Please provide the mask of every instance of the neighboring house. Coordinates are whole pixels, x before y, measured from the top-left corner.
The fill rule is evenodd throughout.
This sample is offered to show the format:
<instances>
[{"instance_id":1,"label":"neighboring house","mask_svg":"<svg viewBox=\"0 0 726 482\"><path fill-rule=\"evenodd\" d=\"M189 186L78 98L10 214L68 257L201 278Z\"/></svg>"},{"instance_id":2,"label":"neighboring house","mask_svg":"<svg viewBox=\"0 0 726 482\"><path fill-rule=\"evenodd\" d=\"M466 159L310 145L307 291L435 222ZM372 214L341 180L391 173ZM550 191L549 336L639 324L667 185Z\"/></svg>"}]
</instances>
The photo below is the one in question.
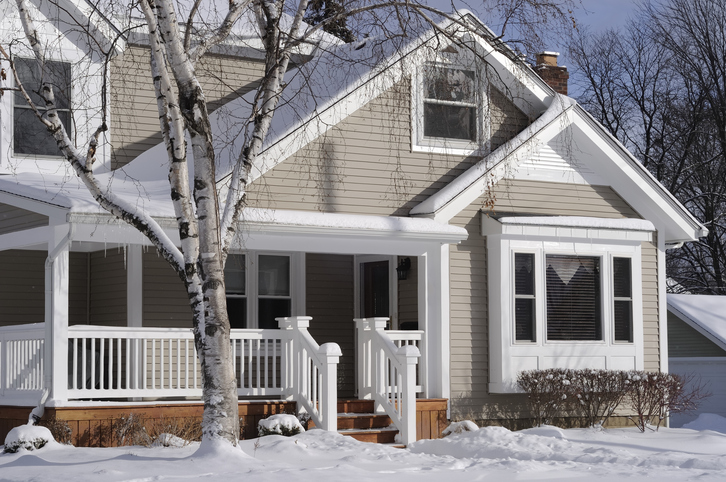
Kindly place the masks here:
<instances>
[{"instance_id":1,"label":"neighboring house","mask_svg":"<svg viewBox=\"0 0 726 482\"><path fill-rule=\"evenodd\" d=\"M515 382L519 370L555 367L666 370L665 248L703 236L706 231L621 145L571 99L556 92L471 15L467 17L484 38L458 32L456 43L428 33L396 45L371 39L352 45L329 45L320 52L301 52L300 70L290 79L263 153L255 164L242 232L227 263L226 278L242 416L252 420L274 410L306 408L320 427L336 428L334 398L372 398L390 416L405 440L438 435L445 420L467 418L489 423L529 416ZM47 413L71 421L77 443L108 444L92 434L110 428L110 419L134 411L166 415L198 411L199 382L190 341L191 316L185 292L176 275L136 231L102 211L53 153L18 153L12 128L22 108L7 94L1 101L0 200L0 407L7 427L41 402ZM148 210L178 240L168 189L166 149L158 141L153 94L146 80L143 35L125 38L111 64L110 136L99 157L108 172L100 174L118 195ZM220 184L224 184L239 131L231 120L249 117L247 93L259 68L253 43L223 56L210 56L210 83L223 79L212 95ZM559 83L566 75L552 54L543 54L539 72ZM69 111L90 101L71 88ZM2 25L6 35L14 17L6 12ZM67 40L80 56L84 47Z\"/></svg>"},{"instance_id":2,"label":"neighboring house","mask_svg":"<svg viewBox=\"0 0 726 482\"><path fill-rule=\"evenodd\" d=\"M670 372L690 377L694 375L696 383L702 383L711 396L702 401L695 413L672 414L669 426L679 427L695 419L702 413L712 413L726 417L726 296L717 296L682 294L667 294L668 310L668 348Z\"/></svg>"}]
</instances>

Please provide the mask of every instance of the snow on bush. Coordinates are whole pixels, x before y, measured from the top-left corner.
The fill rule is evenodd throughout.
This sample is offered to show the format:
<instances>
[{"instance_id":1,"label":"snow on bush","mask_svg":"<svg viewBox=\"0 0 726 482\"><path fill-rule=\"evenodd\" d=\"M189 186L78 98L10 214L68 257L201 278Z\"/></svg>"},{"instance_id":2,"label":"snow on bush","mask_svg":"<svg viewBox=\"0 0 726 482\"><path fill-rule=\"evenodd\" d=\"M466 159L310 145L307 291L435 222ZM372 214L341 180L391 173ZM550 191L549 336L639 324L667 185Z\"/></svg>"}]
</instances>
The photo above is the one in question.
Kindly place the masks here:
<instances>
[{"instance_id":1,"label":"snow on bush","mask_svg":"<svg viewBox=\"0 0 726 482\"><path fill-rule=\"evenodd\" d=\"M460 434L464 432L472 432L478 430L479 428L474 422L467 420L457 422L452 422L442 433L443 436L454 434Z\"/></svg>"},{"instance_id":2,"label":"snow on bush","mask_svg":"<svg viewBox=\"0 0 726 482\"><path fill-rule=\"evenodd\" d=\"M259 436L274 435L293 436L305 431L305 430L298 420L294 415L286 414L277 414L262 420L258 424L258 432Z\"/></svg>"},{"instance_id":3,"label":"snow on bush","mask_svg":"<svg viewBox=\"0 0 726 482\"><path fill-rule=\"evenodd\" d=\"M47 445L56 443L49 429L45 427L33 425L22 425L11 430L5 438L4 453L15 453L20 450L25 450L30 451L42 448Z\"/></svg>"}]
</instances>

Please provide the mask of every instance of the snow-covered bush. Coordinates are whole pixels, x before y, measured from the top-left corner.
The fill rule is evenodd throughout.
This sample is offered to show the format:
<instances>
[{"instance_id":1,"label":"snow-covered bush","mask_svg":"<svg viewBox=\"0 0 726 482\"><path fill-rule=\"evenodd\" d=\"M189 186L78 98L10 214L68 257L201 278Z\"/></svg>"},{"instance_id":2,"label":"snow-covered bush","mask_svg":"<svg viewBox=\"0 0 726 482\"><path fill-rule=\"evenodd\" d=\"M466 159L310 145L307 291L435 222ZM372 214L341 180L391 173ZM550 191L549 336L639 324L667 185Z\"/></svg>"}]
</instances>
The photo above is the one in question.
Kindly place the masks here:
<instances>
[{"instance_id":1,"label":"snow-covered bush","mask_svg":"<svg viewBox=\"0 0 726 482\"><path fill-rule=\"evenodd\" d=\"M58 419L55 416L46 420L40 420L38 424L49 429L53 438L60 444L71 445L72 443L72 429L66 420Z\"/></svg>"},{"instance_id":2,"label":"snow-covered bush","mask_svg":"<svg viewBox=\"0 0 726 482\"><path fill-rule=\"evenodd\" d=\"M278 414L259 421L258 426L258 432L259 436L274 435L292 436L304 432L305 430L298 419L294 415L286 414Z\"/></svg>"},{"instance_id":3,"label":"snow-covered bush","mask_svg":"<svg viewBox=\"0 0 726 482\"><path fill-rule=\"evenodd\" d=\"M443 437L453 434L460 434L466 432L471 432L476 431L480 428L475 423L469 420L463 420L465 421L453 422L442 432Z\"/></svg>"},{"instance_id":4,"label":"snow-covered bush","mask_svg":"<svg viewBox=\"0 0 726 482\"><path fill-rule=\"evenodd\" d=\"M45 427L33 425L23 425L14 428L9 432L5 439L4 448L4 453L15 453L19 450L26 450L30 451L42 448L50 443L56 443L49 429Z\"/></svg>"},{"instance_id":5,"label":"snow-covered bush","mask_svg":"<svg viewBox=\"0 0 726 482\"><path fill-rule=\"evenodd\" d=\"M603 426L616 409L622 402L629 389L629 383L628 372L615 370L593 369L584 369L580 370L572 370L572 390L577 402L577 408L584 420L584 424L589 427Z\"/></svg>"},{"instance_id":6,"label":"snow-covered bush","mask_svg":"<svg viewBox=\"0 0 726 482\"><path fill-rule=\"evenodd\" d=\"M546 370L532 370L519 373L517 381L518 385L527 395L533 419L533 426L540 426L544 424L553 424L555 417L562 416L567 412L577 408L576 401L576 393L572 381L575 377L574 370L564 369L548 369Z\"/></svg>"},{"instance_id":7,"label":"snow-covered bush","mask_svg":"<svg viewBox=\"0 0 726 482\"><path fill-rule=\"evenodd\" d=\"M629 418L642 433L650 427L657 431L665 418L671 413L680 413L694 411L703 399L711 395L709 394L699 379L693 376L683 376L658 372L632 371L628 373L630 388L626 400L632 408L635 414Z\"/></svg>"}]
</instances>

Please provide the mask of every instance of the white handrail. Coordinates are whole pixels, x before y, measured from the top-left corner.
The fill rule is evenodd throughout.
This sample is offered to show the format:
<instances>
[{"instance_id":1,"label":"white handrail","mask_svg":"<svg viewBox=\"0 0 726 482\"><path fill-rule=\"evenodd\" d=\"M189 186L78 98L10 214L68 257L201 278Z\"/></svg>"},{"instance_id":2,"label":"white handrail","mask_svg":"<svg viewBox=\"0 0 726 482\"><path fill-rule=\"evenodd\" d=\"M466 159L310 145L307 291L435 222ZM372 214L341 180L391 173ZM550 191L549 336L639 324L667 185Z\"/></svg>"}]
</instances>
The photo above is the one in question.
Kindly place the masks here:
<instances>
[{"instance_id":1,"label":"white handrail","mask_svg":"<svg viewBox=\"0 0 726 482\"><path fill-rule=\"evenodd\" d=\"M358 385L359 397L374 400L376 412L385 412L399 431L401 442L406 445L416 440L416 366L421 353L415 345L403 343L398 347L384 329L389 318L365 318L355 319L358 335L359 350L358 369Z\"/></svg>"},{"instance_id":2,"label":"white handrail","mask_svg":"<svg viewBox=\"0 0 726 482\"><path fill-rule=\"evenodd\" d=\"M4 397L19 397L26 396L35 391L39 392L43 390L44 362L44 340L45 332L43 323L0 327L0 393Z\"/></svg>"},{"instance_id":3,"label":"white handrail","mask_svg":"<svg viewBox=\"0 0 726 482\"><path fill-rule=\"evenodd\" d=\"M305 316L277 318L280 330L291 334L284 351L284 358L286 378L284 391L288 398L295 400L300 408L304 409L317 427L329 431L337 431L337 365L342 354L338 343L327 343L319 346L308 332L309 323L312 318Z\"/></svg>"}]
</instances>

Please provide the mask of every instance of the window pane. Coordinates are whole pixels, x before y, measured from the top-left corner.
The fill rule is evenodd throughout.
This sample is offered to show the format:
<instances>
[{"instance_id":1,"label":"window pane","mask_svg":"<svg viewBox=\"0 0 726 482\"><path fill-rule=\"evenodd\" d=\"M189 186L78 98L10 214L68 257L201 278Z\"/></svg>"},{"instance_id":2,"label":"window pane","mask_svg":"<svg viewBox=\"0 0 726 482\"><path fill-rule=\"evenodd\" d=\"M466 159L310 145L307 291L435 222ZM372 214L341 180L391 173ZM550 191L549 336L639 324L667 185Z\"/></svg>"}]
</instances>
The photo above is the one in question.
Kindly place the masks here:
<instances>
[{"instance_id":1,"label":"window pane","mask_svg":"<svg viewBox=\"0 0 726 482\"><path fill-rule=\"evenodd\" d=\"M259 281L259 295L270 296L290 296L290 258L287 256L279 256L261 255L258 257ZM280 316L289 316L287 315L277 315Z\"/></svg>"},{"instance_id":2,"label":"window pane","mask_svg":"<svg viewBox=\"0 0 726 482\"><path fill-rule=\"evenodd\" d=\"M632 301L628 300L615 300L614 305L614 336L616 341L633 342L632 331Z\"/></svg>"},{"instance_id":3,"label":"window pane","mask_svg":"<svg viewBox=\"0 0 726 482\"><path fill-rule=\"evenodd\" d=\"M286 317L291 316L291 299L261 299L258 300L259 313L258 311L258 327L265 329L275 329L279 327L275 317Z\"/></svg>"},{"instance_id":4,"label":"window pane","mask_svg":"<svg viewBox=\"0 0 726 482\"><path fill-rule=\"evenodd\" d=\"M14 63L20 80L31 99L40 109L44 108L45 104L38 92L43 82L47 82L53 86L53 92L55 97L56 107L59 109L70 109L71 75L71 68L69 63L49 61L45 61L45 69L41 71L39 61L32 59L15 58ZM15 102L26 106L26 101L20 92L15 92Z\"/></svg>"},{"instance_id":5,"label":"window pane","mask_svg":"<svg viewBox=\"0 0 726 482\"><path fill-rule=\"evenodd\" d=\"M535 341L535 298L519 298L515 300L515 315L516 319L515 324L515 341Z\"/></svg>"},{"instance_id":6,"label":"window pane","mask_svg":"<svg viewBox=\"0 0 726 482\"><path fill-rule=\"evenodd\" d=\"M33 111L25 108L14 108L14 152L20 154L30 154L52 156L62 156L55 140L44 125L37 119ZM70 134L70 113L61 111L58 114L68 133Z\"/></svg>"},{"instance_id":7,"label":"window pane","mask_svg":"<svg viewBox=\"0 0 726 482\"><path fill-rule=\"evenodd\" d=\"M476 109L472 107L424 103L424 136L428 137L458 139L476 141Z\"/></svg>"},{"instance_id":8,"label":"window pane","mask_svg":"<svg viewBox=\"0 0 726 482\"><path fill-rule=\"evenodd\" d=\"M515 253L515 294L520 295L534 295L534 254L530 253Z\"/></svg>"},{"instance_id":9,"label":"window pane","mask_svg":"<svg viewBox=\"0 0 726 482\"><path fill-rule=\"evenodd\" d=\"M622 297L627 298L631 297L631 258L613 258L614 297L618 298Z\"/></svg>"},{"instance_id":10,"label":"window pane","mask_svg":"<svg viewBox=\"0 0 726 482\"><path fill-rule=\"evenodd\" d=\"M599 258L593 257L559 256L548 254L547 259L546 285L547 301L547 340L602 340L601 323L600 281Z\"/></svg>"},{"instance_id":11,"label":"window pane","mask_svg":"<svg viewBox=\"0 0 726 482\"><path fill-rule=\"evenodd\" d=\"M438 100L460 102L472 104L476 104L476 82L474 72L469 70L430 66L426 66L424 73L424 85L425 98Z\"/></svg>"},{"instance_id":12,"label":"window pane","mask_svg":"<svg viewBox=\"0 0 726 482\"><path fill-rule=\"evenodd\" d=\"M235 254L230 254L227 259L224 271L225 275L225 285L227 294L246 295L246 286L245 255Z\"/></svg>"},{"instance_id":13,"label":"window pane","mask_svg":"<svg viewBox=\"0 0 726 482\"><path fill-rule=\"evenodd\" d=\"M227 309L231 328L247 328L247 299L242 297L227 297Z\"/></svg>"}]
</instances>

